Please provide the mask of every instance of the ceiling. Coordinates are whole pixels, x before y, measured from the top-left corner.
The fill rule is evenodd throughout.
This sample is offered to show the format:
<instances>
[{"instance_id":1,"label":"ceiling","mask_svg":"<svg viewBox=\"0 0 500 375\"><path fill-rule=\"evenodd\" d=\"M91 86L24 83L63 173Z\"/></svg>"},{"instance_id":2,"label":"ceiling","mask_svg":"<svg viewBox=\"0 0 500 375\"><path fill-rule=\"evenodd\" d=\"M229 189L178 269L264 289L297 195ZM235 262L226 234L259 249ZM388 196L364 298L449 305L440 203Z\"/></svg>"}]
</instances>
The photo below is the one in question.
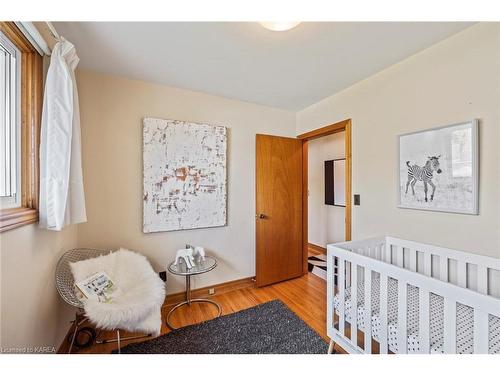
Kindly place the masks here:
<instances>
[{"instance_id":1,"label":"ceiling","mask_svg":"<svg viewBox=\"0 0 500 375\"><path fill-rule=\"evenodd\" d=\"M81 60L80 67L101 72L183 88L294 111L302 109L324 98L334 94L468 27L471 23L440 22L436 23L383 23L353 22L303 23L291 30L283 32L270 31L253 22L160 22L56 22L55 26L59 33L76 45Z\"/></svg>"}]
</instances>

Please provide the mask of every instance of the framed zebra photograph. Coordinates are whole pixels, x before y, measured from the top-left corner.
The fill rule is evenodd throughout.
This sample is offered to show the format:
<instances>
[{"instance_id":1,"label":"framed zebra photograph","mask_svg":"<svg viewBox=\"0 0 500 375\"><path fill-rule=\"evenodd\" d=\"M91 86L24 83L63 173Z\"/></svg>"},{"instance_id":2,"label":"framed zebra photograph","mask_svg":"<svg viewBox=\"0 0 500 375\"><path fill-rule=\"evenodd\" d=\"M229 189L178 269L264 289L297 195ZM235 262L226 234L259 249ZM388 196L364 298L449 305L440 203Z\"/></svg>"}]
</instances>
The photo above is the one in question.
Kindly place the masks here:
<instances>
[{"instance_id":1,"label":"framed zebra photograph","mask_svg":"<svg viewBox=\"0 0 500 375\"><path fill-rule=\"evenodd\" d=\"M404 208L478 215L478 174L479 170L478 149L478 120L472 120L467 122L451 125L400 135L398 143L399 151L398 183L399 187L399 207Z\"/></svg>"}]
</instances>

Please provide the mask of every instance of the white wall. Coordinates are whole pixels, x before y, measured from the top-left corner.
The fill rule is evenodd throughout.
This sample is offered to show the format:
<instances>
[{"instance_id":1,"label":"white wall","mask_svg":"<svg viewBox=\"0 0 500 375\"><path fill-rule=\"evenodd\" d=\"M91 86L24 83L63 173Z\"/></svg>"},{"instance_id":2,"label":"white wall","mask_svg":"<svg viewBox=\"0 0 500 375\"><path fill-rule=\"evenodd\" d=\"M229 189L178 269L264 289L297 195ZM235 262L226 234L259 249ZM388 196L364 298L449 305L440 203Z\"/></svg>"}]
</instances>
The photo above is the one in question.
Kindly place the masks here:
<instances>
[{"instance_id":1,"label":"white wall","mask_svg":"<svg viewBox=\"0 0 500 375\"><path fill-rule=\"evenodd\" d=\"M3 232L0 237L0 259L1 315L0 346L4 351L18 348L53 347L57 350L63 339L70 325L69 321L74 315L74 310L65 305L59 296L55 288L55 267L60 256L63 252L77 246L77 230L76 225L61 232L55 232L39 229L36 223Z\"/></svg>"},{"instance_id":2,"label":"white wall","mask_svg":"<svg viewBox=\"0 0 500 375\"><path fill-rule=\"evenodd\" d=\"M345 240L345 207L325 205L325 185L324 162L327 160L339 159L345 157L345 132L341 132L315 139L308 142L308 188L309 192L308 203L308 242L325 248L328 243L341 242Z\"/></svg>"},{"instance_id":3,"label":"white wall","mask_svg":"<svg viewBox=\"0 0 500 375\"><path fill-rule=\"evenodd\" d=\"M352 137L353 193L361 193L361 206L353 206L353 239L389 234L496 257L500 257L500 59L500 23L480 23L438 44L339 93L309 107L297 114L297 134L352 117ZM400 209L396 207L397 195L397 136L400 134L468 120L473 118L480 118L480 215L476 216Z\"/></svg>"},{"instance_id":4,"label":"white wall","mask_svg":"<svg viewBox=\"0 0 500 375\"><path fill-rule=\"evenodd\" d=\"M173 260L176 249L183 248L186 243L204 246L219 259L219 265L214 271L194 278L193 288L234 280L255 275L255 133L262 133L289 136L295 135L295 113L170 87L94 73L89 71L78 71L77 76L79 90L82 128L83 165L88 221L78 227L78 241L80 245L101 248L115 248L122 246L142 252L150 259L157 270L165 269L166 263ZM228 223L226 227L144 234L142 230L142 118L146 116L208 123L228 126ZM184 290L184 278L169 276L167 293Z\"/></svg>"}]
</instances>

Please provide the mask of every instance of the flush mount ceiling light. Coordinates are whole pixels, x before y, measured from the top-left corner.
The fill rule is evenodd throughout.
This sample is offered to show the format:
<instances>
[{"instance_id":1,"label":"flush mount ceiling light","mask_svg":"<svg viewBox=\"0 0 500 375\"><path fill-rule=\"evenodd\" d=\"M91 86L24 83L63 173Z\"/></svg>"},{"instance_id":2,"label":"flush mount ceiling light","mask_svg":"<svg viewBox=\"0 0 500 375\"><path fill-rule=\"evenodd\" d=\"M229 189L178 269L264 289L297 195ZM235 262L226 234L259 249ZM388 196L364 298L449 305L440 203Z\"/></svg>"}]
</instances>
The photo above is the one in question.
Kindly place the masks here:
<instances>
[{"instance_id":1,"label":"flush mount ceiling light","mask_svg":"<svg viewBox=\"0 0 500 375\"><path fill-rule=\"evenodd\" d=\"M269 30L276 31L284 31L289 30L295 27L301 23L302 22L260 22L261 25L265 28Z\"/></svg>"}]
</instances>

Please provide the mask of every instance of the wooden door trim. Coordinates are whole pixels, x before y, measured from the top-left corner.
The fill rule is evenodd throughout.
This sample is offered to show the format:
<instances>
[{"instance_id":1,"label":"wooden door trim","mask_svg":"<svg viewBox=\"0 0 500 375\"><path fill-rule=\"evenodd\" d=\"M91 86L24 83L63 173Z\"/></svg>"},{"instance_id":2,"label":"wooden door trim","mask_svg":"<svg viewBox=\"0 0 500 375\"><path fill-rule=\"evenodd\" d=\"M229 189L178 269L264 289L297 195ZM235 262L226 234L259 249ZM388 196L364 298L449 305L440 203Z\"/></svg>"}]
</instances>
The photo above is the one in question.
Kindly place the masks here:
<instances>
[{"instance_id":1,"label":"wooden door trim","mask_svg":"<svg viewBox=\"0 0 500 375\"><path fill-rule=\"evenodd\" d=\"M308 273L308 211L308 144L307 140L302 142L302 230L303 252L303 275Z\"/></svg>"},{"instance_id":2,"label":"wooden door trim","mask_svg":"<svg viewBox=\"0 0 500 375\"><path fill-rule=\"evenodd\" d=\"M345 142L346 172L346 189L345 187L346 195L345 222L345 241L350 241L352 237L352 229L351 225L352 221L352 123L350 118L345 125Z\"/></svg>"},{"instance_id":3,"label":"wooden door trim","mask_svg":"<svg viewBox=\"0 0 500 375\"><path fill-rule=\"evenodd\" d=\"M351 119L347 119L342 121L329 125L298 135L297 138L302 139L307 141L322 137L329 135L346 130L347 127L351 125Z\"/></svg>"},{"instance_id":4,"label":"wooden door trim","mask_svg":"<svg viewBox=\"0 0 500 375\"><path fill-rule=\"evenodd\" d=\"M352 221L352 122L350 118L336 123L326 126L298 135L297 138L303 140L303 220L303 232L302 236L303 240L303 254L304 260L303 271L305 275L308 271L307 259L309 242L308 244L308 141L340 132L345 131L345 135L346 183L345 189L346 195L345 218L345 241L351 241L352 231L351 225Z\"/></svg>"}]
</instances>

